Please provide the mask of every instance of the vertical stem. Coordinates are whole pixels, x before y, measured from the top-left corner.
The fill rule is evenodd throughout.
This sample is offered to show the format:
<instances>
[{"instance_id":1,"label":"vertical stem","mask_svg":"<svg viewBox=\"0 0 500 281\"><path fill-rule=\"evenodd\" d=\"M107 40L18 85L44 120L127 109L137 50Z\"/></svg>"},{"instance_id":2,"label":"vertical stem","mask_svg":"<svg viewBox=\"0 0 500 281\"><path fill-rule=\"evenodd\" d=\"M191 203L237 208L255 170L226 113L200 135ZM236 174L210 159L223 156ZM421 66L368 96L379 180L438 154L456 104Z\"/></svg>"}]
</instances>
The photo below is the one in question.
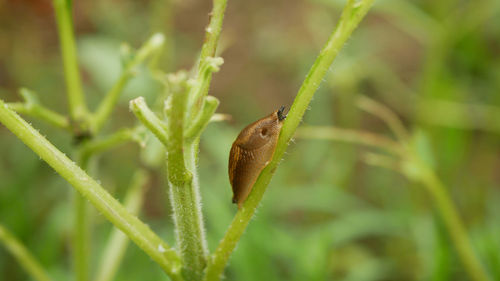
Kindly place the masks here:
<instances>
[{"instance_id":1,"label":"vertical stem","mask_svg":"<svg viewBox=\"0 0 500 281\"><path fill-rule=\"evenodd\" d=\"M207 248L200 203L199 187L197 177L193 175L190 182L187 182L183 185L176 185L170 182L170 196L173 208L177 242L180 249L182 260L183 258L184 274L186 280L200 280L204 269L206 265L206 256L208 252ZM187 162L190 170L195 167L194 160L195 154L198 146L192 145L187 148Z\"/></svg>"},{"instance_id":2,"label":"vertical stem","mask_svg":"<svg viewBox=\"0 0 500 281\"><path fill-rule=\"evenodd\" d=\"M487 281L491 280L479 260L475 253L461 219L444 186L432 171L428 171L422 175L421 179L431 194L443 219L460 258L463 263L465 268L472 280L479 281Z\"/></svg>"},{"instance_id":3,"label":"vertical stem","mask_svg":"<svg viewBox=\"0 0 500 281\"><path fill-rule=\"evenodd\" d=\"M89 265L90 243L90 222L88 212L87 200L82 195L75 191L73 195L74 207L74 217L73 240L73 257L75 273L77 281L85 281L89 280ZM87 171L88 164L90 159L81 155L78 158L79 166L85 171Z\"/></svg>"},{"instance_id":4,"label":"vertical stem","mask_svg":"<svg viewBox=\"0 0 500 281\"><path fill-rule=\"evenodd\" d=\"M195 161L197 152L197 144L189 145L184 142L184 118L186 109L187 93L185 80L181 77L173 77L181 80L172 83L174 89L170 96L166 106L168 139L167 146L167 159L168 181L170 189L170 195L176 231L177 245L180 251L183 264L183 274L186 280L201 280L202 274L206 264L207 249L205 239L203 222L196 173Z\"/></svg>"},{"instance_id":5,"label":"vertical stem","mask_svg":"<svg viewBox=\"0 0 500 281\"><path fill-rule=\"evenodd\" d=\"M78 66L76 46L74 36L72 16L72 0L54 0L53 2L56 14L56 19L58 28L64 67L69 107L70 114L73 119L80 122L87 114L87 110L81 84Z\"/></svg>"},{"instance_id":6,"label":"vertical stem","mask_svg":"<svg viewBox=\"0 0 500 281\"><path fill-rule=\"evenodd\" d=\"M213 7L210 13L210 20L208 25L205 31L205 41L202 47L200 55L200 61L202 61L208 57L214 57L215 55L218 42L222 28L225 10L227 5L227 0L213 0Z\"/></svg>"},{"instance_id":7,"label":"vertical stem","mask_svg":"<svg viewBox=\"0 0 500 281\"><path fill-rule=\"evenodd\" d=\"M99 269L94 280L97 281L108 281L113 280L125 254L129 241L128 237L123 232L116 228L113 228L108 241L101 257L99 264ZM144 187L147 181L148 177L145 171L139 169L135 174L133 178L124 200L124 205L131 214L138 215L142 206L144 197Z\"/></svg>"},{"instance_id":8,"label":"vertical stem","mask_svg":"<svg viewBox=\"0 0 500 281\"><path fill-rule=\"evenodd\" d=\"M209 66L207 71L207 66L206 61L211 57L215 57L224 17L224 15L228 0L213 0L213 7L210 13L210 18L209 23L205 30L205 37L198 62L197 71L195 79L198 81L203 81L200 86L200 88L192 99L190 103L189 114L192 118L196 118L197 115L202 106L202 102L209 90L213 70L209 69L214 67L217 68L221 63L220 61L217 66ZM206 75L205 78L201 76ZM215 63L209 63L213 65Z\"/></svg>"},{"instance_id":9,"label":"vertical stem","mask_svg":"<svg viewBox=\"0 0 500 281\"><path fill-rule=\"evenodd\" d=\"M87 200L82 195L75 191L74 192L73 198L74 202L74 217L73 240L73 254L74 268L77 281L87 281L88 279L90 244L89 220L88 215Z\"/></svg>"},{"instance_id":10,"label":"vertical stem","mask_svg":"<svg viewBox=\"0 0 500 281\"><path fill-rule=\"evenodd\" d=\"M61 47L67 91L70 115L73 120L79 122L83 121L87 114L87 110L81 84L77 58L77 54L72 15L72 0L55 0L53 1L56 14L56 18ZM74 242L74 249L73 253L76 278L77 281L88 281L88 260L89 246L88 240L89 234L86 201L80 194L75 193L74 198L74 215L75 223L73 236Z\"/></svg>"}]
</instances>

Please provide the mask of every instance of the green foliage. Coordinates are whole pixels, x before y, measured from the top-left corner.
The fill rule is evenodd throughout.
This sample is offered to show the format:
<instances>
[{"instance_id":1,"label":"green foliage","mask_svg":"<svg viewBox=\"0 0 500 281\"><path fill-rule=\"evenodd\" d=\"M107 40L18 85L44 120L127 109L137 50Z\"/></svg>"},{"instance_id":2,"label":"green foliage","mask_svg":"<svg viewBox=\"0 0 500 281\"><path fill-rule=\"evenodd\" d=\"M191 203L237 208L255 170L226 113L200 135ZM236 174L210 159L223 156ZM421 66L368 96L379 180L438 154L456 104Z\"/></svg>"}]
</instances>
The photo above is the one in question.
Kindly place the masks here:
<instances>
[{"instance_id":1,"label":"green foliage","mask_svg":"<svg viewBox=\"0 0 500 281\"><path fill-rule=\"evenodd\" d=\"M299 4L288 1L231 1L221 37L226 0L215 0L207 25L207 6L201 2L151 1L146 5L124 0L119 6L107 1L81 1L53 0L61 50L56 49L56 26L52 21L53 39L27 21L20 26L17 14L0 10L5 22L13 22L12 29L1 33L13 48L5 57L6 84L0 88L1 100L18 101L17 88L23 101L0 104L0 121L19 138L4 130L0 142L0 276L23 281L29 273L34 280L201 280L217 280L223 274L229 280L500 280L500 252L498 154L500 65L495 47L499 45L498 1L377 1L358 31L349 36L371 6L371 1L309 1ZM284 104L289 105L323 42L327 41L292 104L274 159L261 176L244 208L238 211L230 202L231 192L227 177L227 156L238 129ZM39 159L45 161L80 192L71 201L65 182ZM236 125L227 121L227 115L213 114L217 111L231 114ZM33 125L24 121L14 111L32 121ZM127 247L129 237L137 246ZM38 159L19 139L38 154ZM52 49L39 43L49 41ZM191 71L177 71L192 65ZM326 38L338 21L336 30Z\"/></svg>"}]
</instances>

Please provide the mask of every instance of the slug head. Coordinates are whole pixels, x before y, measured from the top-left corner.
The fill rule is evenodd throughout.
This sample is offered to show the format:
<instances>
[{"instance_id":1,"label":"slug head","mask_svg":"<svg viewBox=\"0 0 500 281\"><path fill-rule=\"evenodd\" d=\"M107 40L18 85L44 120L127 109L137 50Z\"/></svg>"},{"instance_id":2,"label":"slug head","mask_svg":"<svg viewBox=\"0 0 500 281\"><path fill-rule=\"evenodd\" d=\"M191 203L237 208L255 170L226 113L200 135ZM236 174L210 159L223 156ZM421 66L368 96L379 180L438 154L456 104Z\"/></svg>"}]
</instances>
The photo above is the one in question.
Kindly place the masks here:
<instances>
[{"instance_id":1,"label":"slug head","mask_svg":"<svg viewBox=\"0 0 500 281\"><path fill-rule=\"evenodd\" d=\"M279 110L277 110L268 116L254 122L243 129L238 136L234 143L240 147L247 150L252 150L260 148L265 145L274 140L278 138L283 122L286 117L284 114L284 105Z\"/></svg>"}]
</instances>

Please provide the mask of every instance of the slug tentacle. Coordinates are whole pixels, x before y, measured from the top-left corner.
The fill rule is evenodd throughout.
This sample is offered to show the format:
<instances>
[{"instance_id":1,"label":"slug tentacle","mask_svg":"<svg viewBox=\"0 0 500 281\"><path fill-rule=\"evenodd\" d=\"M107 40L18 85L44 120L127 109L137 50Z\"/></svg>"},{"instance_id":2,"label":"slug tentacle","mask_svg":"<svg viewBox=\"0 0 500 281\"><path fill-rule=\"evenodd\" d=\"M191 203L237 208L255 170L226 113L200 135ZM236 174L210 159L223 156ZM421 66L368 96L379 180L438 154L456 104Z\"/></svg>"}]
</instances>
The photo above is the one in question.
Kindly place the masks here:
<instances>
[{"instance_id":1,"label":"slug tentacle","mask_svg":"<svg viewBox=\"0 0 500 281\"><path fill-rule=\"evenodd\" d=\"M232 202L238 204L238 208L241 208L243 203L250 193L252 188L260 173L273 157L279 135L283 122L286 117L284 113L284 105L280 109L265 117L249 125L242 130L233 144L230 152L228 169L230 182L232 186L233 194Z\"/></svg>"}]
</instances>

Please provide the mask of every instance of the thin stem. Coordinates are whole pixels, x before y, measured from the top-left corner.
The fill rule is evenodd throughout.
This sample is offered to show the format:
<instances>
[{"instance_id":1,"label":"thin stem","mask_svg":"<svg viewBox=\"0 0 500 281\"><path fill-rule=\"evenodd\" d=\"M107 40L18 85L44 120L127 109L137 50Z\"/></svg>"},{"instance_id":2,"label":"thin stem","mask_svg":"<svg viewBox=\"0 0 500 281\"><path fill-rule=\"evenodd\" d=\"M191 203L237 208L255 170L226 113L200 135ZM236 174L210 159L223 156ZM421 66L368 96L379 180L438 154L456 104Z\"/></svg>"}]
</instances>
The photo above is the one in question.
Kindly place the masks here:
<instances>
[{"instance_id":1,"label":"thin stem","mask_svg":"<svg viewBox=\"0 0 500 281\"><path fill-rule=\"evenodd\" d=\"M60 114L45 107L38 105L33 106L29 106L24 103L9 103L9 107L16 111L17 113L25 115L39 119L48 123L56 127L69 131L70 129L70 124L68 118Z\"/></svg>"},{"instance_id":2,"label":"thin stem","mask_svg":"<svg viewBox=\"0 0 500 281\"><path fill-rule=\"evenodd\" d=\"M72 11L72 0L53 0L55 10L59 36L60 40L65 75L70 114L73 120L78 121L83 121L87 114L87 110L81 84L77 58L77 53L73 30Z\"/></svg>"},{"instance_id":3,"label":"thin stem","mask_svg":"<svg viewBox=\"0 0 500 281\"><path fill-rule=\"evenodd\" d=\"M215 58L224 17L225 11L227 4L227 0L213 0L213 7L210 13L210 18L209 23L205 30L205 36L204 43L201 50L197 70L195 77L195 84L201 86L194 93L190 93L190 99L188 108L190 109L189 115L191 119L195 119L199 109L203 106L201 103L203 99L208 93L211 81L212 73L218 71L218 66L223 63L221 58ZM207 64L209 67L209 71L207 74ZM210 70L210 68L217 68L217 70Z\"/></svg>"},{"instance_id":4,"label":"thin stem","mask_svg":"<svg viewBox=\"0 0 500 281\"><path fill-rule=\"evenodd\" d=\"M357 104L361 109L374 115L382 119L396 136L400 142L405 143L409 141L409 135L407 131L401 121L394 112L389 109L384 105L376 101L365 96L360 96L358 99Z\"/></svg>"},{"instance_id":5,"label":"thin stem","mask_svg":"<svg viewBox=\"0 0 500 281\"><path fill-rule=\"evenodd\" d=\"M49 281L51 280L48 275L40 264L36 259L20 241L4 227L0 224L0 242L4 244L6 248L16 259L21 266L34 280L41 281Z\"/></svg>"},{"instance_id":6,"label":"thin stem","mask_svg":"<svg viewBox=\"0 0 500 281\"><path fill-rule=\"evenodd\" d=\"M391 157L390 157L376 153L366 153L363 158L363 159L367 164L375 166L381 167L398 172L401 172L401 165L400 161L397 160Z\"/></svg>"},{"instance_id":7,"label":"thin stem","mask_svg":"<svg viewBox=\"0 0 500 281\"><path fill-rule=\"evenodd\" d=\"M88 281L89 262L90 248L89 249L90 241L90 219L88 214L87 199L83 197L79 192L75 192L73 197L74 203L73 205L74 211L73 245L73 259L76 278L77 281ZM84 170L86 167L82 167Z\"/></svg>"},{"instance_id":8,"label":"thin stem","mask_svg":"<svg viewBox=\"0 0 500 281\"><path fill-rule=\"evenodd\" d=\"M106 246L101 257L99 264L99 269L95 279L97 281L109 281L113 279L123 259L129 240L125 234L117 228L113 228ZM142 170L138 170L135 174L125 197L124 204L125 208L133 215L138 215L142 205L144 197L144 186L147 181L147 174Z\"/></svg>"},{"instance_id":9,"label":"thin stem","mask_svg":"<svg viewBox=\"0 0 500 281\"><path fill-rule=\"evenodd\" d=\"M143 142L139 135L139 128L135 128L131 129L127 128L126 129L122 129L108 136L98 139L88 141L83 144L80 149L80 158L82 162L88 162L88 159L93 155L98 154L115 147L121 144L131 141L135 141L141 144Z\"/></svg>"},{"instance_id":10,"label":"thin stem","mask_svg":"<svg viewBox=\"0 0 500 281\"><path fill-rule=\"evenodd\" d=\"M140 64L150 56L158 52L164 44L165 39L163 35L159 33L157 33L150 38L137 52L133 58L127 62L118 80L106 95L99 105L97 111L94 113L93 118L92 129L94 133L98 132L102 127L109 117L118 100L119 97L128 82L133 76L133 72L136 66Z\"/></svg>"},{"instance_id":11,"label":"thin stem","mask_svg":"<svg viewBox=\"0 0 500 281\"><path fill-rule=\"evenodd\" d=\"M76 45L73 31L72 8L72 0L53 0L54 5L63 60L69 107L70 115L76 127L76 131L80 131L82 126L86 131L88 124L86 124L87 113L87 109L80 79L80 75L78 66ZM75 194L74 203L75 226L74 231L74 257L76 277L76 281L88 281L88 256L89 252L88 241L89 235L86 200L78 194Z\"/></svg>"},{"instance_id":12,"label":"thin stem","mask_svg":"<svg viewBox=\"0 0 500 281\"><path fill-rule=\"evenodd\" d=\"M192 83L190 90L188 94L188 120L194 121L200 117L201 111L204 105L205 99L206 94L207 96L207 90L209 87L212 75L214 72L218 72L223 62L223 59L219 57L216 58L208 57L203 59L200 63L200 69L198 74L195 80L191 81Z\"/></svg>"},{"instance_id":13,"label":"thin stem","mask_svg":"<svg viewBox=\"0 0 500 281\"><path fill-rule=\"evenodd\" d=\"M500 134L500 122L495 122L491 120L500 120L500 107L483 104L475 104L455 102L443 100L431 99L424 99L426 100L419 101L418 114L422 120L427 123L440 126L444 126L463 129L482 130Z\"/></svg>"},{"instance_id":14,"label":"thin stem","mask_svg":"<svg viewBox=\"0 0 500 281\"><path fill-rule=\"evenodd\" d=\"M436 205L443 219L460 258L472 280L479 281L489 281L491 280L485 269L476 255L470 241L466 230L458 212L449 195L446 190L446 188L437 177L434 172L426 168L424 172L420 174L420 179L427 188L435 202Z\"/></svg>"},{"instance_id":15,"label":"thin stem","mask_svg":"<svg viewBox=\"0 0 500 281\"><path fill-rule=\"evenodd\" d=\"M168 144L168 137L165 126L164 122L160 120L157 116L147 105L143 97L139 97L135 99L130 101L129 107L139 121L145 125L158 139L166 147Z\"/></svg>"},{"instance_id":16,"label":"thin stem","mask_svg":"<svg viewBox=\"0 0 500 281\"><path fill-rule=\"evenodd\" d=\"M188 141L193 140L200 137L201 134L210 121L216 110L219 104L219 100L211 96L207 96L202 109L195 120L193 121L191 126L186 130L185 137Z\"/></svg>"},{"instance_id":17,"label":"thin stem","mask_svg":"<svg viewBox=\"0 0 500 281\"><path fill-rule=\"evenodd\" d=\"M170 77L172 91L166 104L168 142L166 147L167 151L167 160L168 182L170 190L170 195L176 232L177 245L178 245L183 263L183 275L188 280L200 280L206 264L207 249L198 188L197 182L195 186L193 179L196 172L194 163L197 151L197 146L187 146L184 142L184 118L186 110L187 96L187 84L183 76L176 75ZM191 170L187 168L189 162ZM188 158L187 162L184 158Z\"/></svg>"},{"instance_id":18,"label":"thin stem","mask_svg":"<svg viewBox=\"0 0 500 281\"><path fill-rule=\"evenodd\" d=\"M204 43L201 50L200 57L200 62L209 57L215 57L219 39L222 28L225 10L227 5L227 0L213 0L213 7L210 13L210 18L209 23L205 30L205 38Z\"/></svg>"},{"instance_id":19,"label":"thin stem","mask_svg":"<svg viewBox=\"0 0 500 281\"><path fill-rule=\"evenodd\" d=\"M350 0L345 6L338 24L310 70L306 78L299 91L284 123L273 158L270 164L262 171L246 201L236 214L230 226L211 259L206 272L205 280L219 280L231 254L253 215L287 147L290 140L294 134L312 98L339 51L363 17L365 16L372 4L374 0L364 0L357 2Z\"/></svg>"},{"instance_id":20,"label":"thin stem","mask_svg":"<svg viewBox=\"0 0 500 281\"><path fill-rule=\"evenodd\" d=\"M66 130L70 131L71 129L69 119L66 117L41 105L37 97L36 93L32 91L22 87L19 91L20 95L24 98L24 103L10 103L9 106L17 112L23 114L40 119L56 127Z\"/></svg>"},{"instance_id":21,"label":"thin stem","mask_svg":"<svg viewBox=\"0 0 500 281\"><path fill-rule=\"evenodd\" d=\"M434 172L421 160L411 147L407 147L402 155L406 162L402 168L398 163L379 155L371 155L367 160L373 164L383 166L403 173L410 179L422 182L430 193L443 219L461 260L471 278L476 281L489 281L490 279L475 253L468 237L467 232L456 208L445 188ZM382 119L392 130L395 134L399 136L399 140L403 148L408 138L408 134L401 121L391 110L375 101L365 97L359 101L358 105L363 109Z\"/></svg>"},{"instance_id":22,"label":"thin stem","mask_svg":"<svg viewBox=\"0 0 500 281\"><path fill-rule=\"evenodd\" d=\"M55 147L36 130L12 110L0 99L0 122L2 123L41 158L45 161L77 190L83 196L88 200L112 223L121 230L168 273L172 279L179 280L180 261L176 252L164 242L141 221L131 214L99 184L65 155Z\"/></svg>"},{"instance_id":23,"label":"thin stem","mask_svg":"<svg viewBox=\"0 0 500 281\"><path fill-rule=\"evenodd\" d=\"M89 266L90 246L91 235L90 228L91 226L90 217L88 213L88 204L86 198L74 190L73 199L73 213L74 217L73 240L73 257L76 279L78 281L88 281ZM90 155L84 155L81 150L77 152L77 161L81 169L85 171L87 170L89 165Z\"/></svg>"},{"instance_id":24,"label":"thin stem","mask_svg":"<svg viewBox=\"0 0 500 281\"><path fill-rule=\"evenodd\" d=\"M403 149L400 144L386 137L372 133L358 130L347 129L332 127L310 126L298 128L296 137L310 139L320 139L340 141L364 145L382 149L396 155L400 155L403 153Z\"/></svg>"}]
</instances>

